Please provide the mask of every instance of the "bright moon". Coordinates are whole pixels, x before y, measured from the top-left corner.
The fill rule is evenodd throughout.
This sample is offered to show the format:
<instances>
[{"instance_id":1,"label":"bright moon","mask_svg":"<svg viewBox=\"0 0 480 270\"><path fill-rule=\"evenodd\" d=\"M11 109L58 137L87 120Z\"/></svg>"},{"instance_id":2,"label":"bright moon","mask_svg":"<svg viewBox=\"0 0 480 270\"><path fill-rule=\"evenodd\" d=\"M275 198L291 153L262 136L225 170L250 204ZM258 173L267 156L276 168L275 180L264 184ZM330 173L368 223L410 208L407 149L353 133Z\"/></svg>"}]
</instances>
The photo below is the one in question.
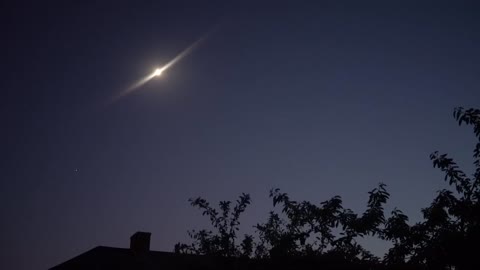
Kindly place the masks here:
<instances>
[{"instance_id":1,"label":"bright moon","mask_svg":"<svg viewBox=\"0 0 480 270\"><path fill-rule=\"evenodd\" d=\"M160 68L156 68L153 72L146 76L142 78L122 92L112 98L110 102L114 102L120 98L132 92L140 87L149 81L156 77L160 77L164 71L168 69L190 53L212 33L216 28L214 28L188 47L177 55L170 61Z\"/></svg>"},{"instance_id":2,"label":"bright moon","mask_svg":"<svg viewBox=\"0 0 480 270\"><path fill-rule=\"evenodd\" d=\"M162 74L163 70L164 69L160 69L158 68L154 71L153 75L156 76L160 76Z\"/></svg>"}]
</instances>

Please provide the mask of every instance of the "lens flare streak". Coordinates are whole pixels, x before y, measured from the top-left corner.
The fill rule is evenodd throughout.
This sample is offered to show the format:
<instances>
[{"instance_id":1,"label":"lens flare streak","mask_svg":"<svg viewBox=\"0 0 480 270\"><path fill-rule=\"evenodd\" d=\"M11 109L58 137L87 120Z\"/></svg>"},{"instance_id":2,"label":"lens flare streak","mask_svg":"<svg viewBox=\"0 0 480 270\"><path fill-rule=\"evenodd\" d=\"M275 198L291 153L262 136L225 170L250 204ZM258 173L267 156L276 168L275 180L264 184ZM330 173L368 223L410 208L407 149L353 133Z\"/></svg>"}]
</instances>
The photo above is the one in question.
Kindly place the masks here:
<instances>
[{"instance_id":1,"label":"lens flare streak","mask_svg":"<svg viewBox=\"0 0 480 270\"><path fill-rule=\"evenodd\" d=\"M196 41L176 56L161 68L157 68L154 72L144 77L136 82L113 98L112 101L113 102L131 93L145 84L149 81L156 77L161 76L164 72L190 53L204 41L208 37L210 33L208 33Z\"/></svg>"}]
</instances>

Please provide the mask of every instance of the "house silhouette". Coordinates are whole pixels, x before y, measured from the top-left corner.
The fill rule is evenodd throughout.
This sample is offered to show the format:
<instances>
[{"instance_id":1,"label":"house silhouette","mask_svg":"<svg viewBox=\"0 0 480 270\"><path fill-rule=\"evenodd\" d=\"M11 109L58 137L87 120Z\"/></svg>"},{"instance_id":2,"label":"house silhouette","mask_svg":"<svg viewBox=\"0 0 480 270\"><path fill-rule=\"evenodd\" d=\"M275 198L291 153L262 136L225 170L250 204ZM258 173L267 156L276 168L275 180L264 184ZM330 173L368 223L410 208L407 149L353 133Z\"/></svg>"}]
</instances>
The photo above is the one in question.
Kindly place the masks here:
<instances>
[{"instance_id":1,"label":"house silhouette","mask_svg":"<svg viewBox=\"0 0 480 270\"><path fill-rule=\"evenodd\" d=\"M147 232L137 232L130 237L130 248L121 248L101 246L96 247L65 262L51 268L50 270L131 270L171 270L218 270L222 269L245 270L249 269L258 270L323 269L321 270L346 269L364 270L371 269L398 269L396 268L388 268L379 265L361 264L353 263L340 260L326 260L323 258L312 257L308 258L304 257L298 258L283 257L272 259L261 259L239 258L204 255L180 254L172 252L150 251L150 241L151 233ZM422 269L414 267L408 269Z\"/></svg>"},{"instance_id":2,"label":"house silhouette","mask_svg":"<svg viewBox=\"0 0 480 270\"><path fill-rule=\"evenodd\" d=\"M123 270L138 269L205 269L223 269L230 266L225 264L233 260L224 259L216 257L184 254L177 254L172 252L150 251L150 239L151 233L147 232L137 232L130 237L130 248L121 248L102 246L96 247L65 262L51 268L51 270L60 270L113 269Z\"/></svg>"}]
</instances>

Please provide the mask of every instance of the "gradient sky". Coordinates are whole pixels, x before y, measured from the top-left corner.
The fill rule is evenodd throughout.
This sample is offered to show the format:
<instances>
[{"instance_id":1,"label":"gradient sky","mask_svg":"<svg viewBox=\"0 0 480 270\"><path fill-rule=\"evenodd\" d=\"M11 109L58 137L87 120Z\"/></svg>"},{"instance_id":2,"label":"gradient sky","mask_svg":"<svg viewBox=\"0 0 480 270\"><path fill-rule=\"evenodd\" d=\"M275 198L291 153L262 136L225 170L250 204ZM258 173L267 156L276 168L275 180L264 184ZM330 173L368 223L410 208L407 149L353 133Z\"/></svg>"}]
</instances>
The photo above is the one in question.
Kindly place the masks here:
<instances>
[{"instance_id":1,"label":"gradient sky","mask_svg":"<svg viewBox=\"0 0 480 270\"><path fill-rule=\"evenodd\" d=\"M99 245L128 247L130 235L139 230L152 232L152 250L172 250L176 241L187 241L187 229L204 227L208 221L186 201L191 197L202 196L212 201L235 199L242 191L252 194L253 204L246 212L242 223L247 233L255 223L264 221L272 205L267 192L276 186L299 200L323 201L337 194L344 198L344 205L358 211L365 209L368 191L381 181L387 184L391 195L389 208L399 207L414 221L420 220L420 208L428 206L438 189L445 187L442 173L432 168L428 155L435 150L451 153L464 166L469 169L474 140L471 128L457 126L452 116L454 106L480 107L480 5L474 1L389 1L390 5L366 1L322 1L251 4L222 1L154 1L148 4L96 4L92 1L79 1L75 4L18 2L15 6L1 7L1 94L0 105L1 134L0 211L1 216L0 269L46 269ZM218 30L192 53L157 79L113 104L106 105L109 99L171 59L218 23ZM366 245L377 254L386 248L385 242L367 240Z\"/></svg>"}]
</instances>

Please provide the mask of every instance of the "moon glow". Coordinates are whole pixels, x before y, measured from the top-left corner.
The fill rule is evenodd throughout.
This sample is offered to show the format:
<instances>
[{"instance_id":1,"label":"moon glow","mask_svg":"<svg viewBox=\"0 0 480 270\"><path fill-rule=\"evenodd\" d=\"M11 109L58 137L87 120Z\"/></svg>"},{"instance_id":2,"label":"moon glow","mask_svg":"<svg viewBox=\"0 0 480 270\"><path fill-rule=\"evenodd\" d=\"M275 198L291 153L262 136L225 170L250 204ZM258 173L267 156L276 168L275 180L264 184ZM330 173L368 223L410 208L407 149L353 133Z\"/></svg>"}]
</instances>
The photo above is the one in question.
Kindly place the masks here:
<instances>
[{"instance_id":1,"label":"moon glow","mask_svg":"<svg viewBox=\"0 0 480 270\"><path fill-rule=\"evenodd\" d=\"M158 77L162 75L160 74L162 74L164 69L158 68L154 71L154 74L153 72L154 76Z\"/></svg>"},{"instance_id":2,"label":"moon glow","mask_svg":"<svg viewBox=\"0 0 480 270\"><path fill-rule=\"evenodd\" d=\"M159 77L164 74L164 72L190 53L202 42L209 36L209 32L207 34L203 36L177 55L171 60L166 64L163 67L157 68L150 74L142 78L120 93L112 99L112 103L113 102L129 94L138 89L145 84L154 78Z\"/></svg>"}]
</instances>

